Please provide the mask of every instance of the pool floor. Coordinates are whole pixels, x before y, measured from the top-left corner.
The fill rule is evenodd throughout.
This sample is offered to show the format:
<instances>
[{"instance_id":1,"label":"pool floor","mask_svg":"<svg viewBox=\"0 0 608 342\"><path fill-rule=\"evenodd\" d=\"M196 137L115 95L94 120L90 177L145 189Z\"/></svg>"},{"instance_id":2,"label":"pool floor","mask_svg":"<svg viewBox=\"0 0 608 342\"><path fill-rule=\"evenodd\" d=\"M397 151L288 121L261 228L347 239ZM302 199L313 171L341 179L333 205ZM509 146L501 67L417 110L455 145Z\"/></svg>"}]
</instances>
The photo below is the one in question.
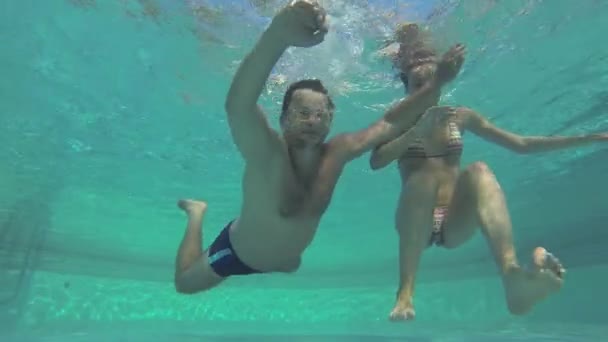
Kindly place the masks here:
<instances>
[{"instance_id":1,"label":"pool floor","mask_svg":"<svg viewBox=\"0 0 608 342\"><path fill-rule=\"evenodd\" d=\"M396 341L431 342L474 341L573 341L600 341L608 338L608 327L601 325L526 323L478 326L472 323L451 326L413 323L393 324L390 332L370 326L369 333L360 334L361 326L356 333L327 333L328 326L313 327L309 325L295 329L297 333L290 334L282 333L267 333L273 329L254 328L240 329L239 324L234 324L234 330L238 333L227 333L222 330L212 334L206 333L204 323L200 330L192 326L171 329L169 324L159 329L152 323L141 322L141 324L112 324L101 327L94 326L89 328L74 326L35 328L25 331L0 335L1 341L60 341L65 342L88 341L148 341L152 342L177 341L285 341L293 342L306 341L354 341L373 342ZM303 331L310 331L310 333L300 333ZM146 328L147 323L150 327Z\"/></svg>"}]
</instances>

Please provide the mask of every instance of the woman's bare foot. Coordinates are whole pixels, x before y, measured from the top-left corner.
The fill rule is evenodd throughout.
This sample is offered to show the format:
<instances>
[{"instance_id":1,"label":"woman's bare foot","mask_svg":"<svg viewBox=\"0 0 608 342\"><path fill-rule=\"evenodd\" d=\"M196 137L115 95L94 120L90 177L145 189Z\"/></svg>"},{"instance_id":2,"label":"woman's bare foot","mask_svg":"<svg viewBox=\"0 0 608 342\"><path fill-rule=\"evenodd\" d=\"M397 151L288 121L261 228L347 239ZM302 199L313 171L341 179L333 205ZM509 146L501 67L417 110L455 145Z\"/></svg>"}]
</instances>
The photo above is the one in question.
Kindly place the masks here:
<instances>
[{"instance_id":1,"label":"woman's bare foot","mask_svg":"<svg viewBox=\"0 0 608 342\"><path fill-rule=\"evenodd\" d=\"M510 312L515 315L522 315L527 313L539 302L551 294L558 291L562 287L565 270L557 258L540 246L533 251L533 269L527 270L519 266L515 266L506 273L503 278L506 294L507 304Z\"/></svg>"},{"instance_id":2,"label":"woman's bare foot","mask_svg":"<svg viewBox=\"0 0 608 342\"><path fill-rule=\"evenodd\" d=\"M207 208L207 204L206 202L187 199L182 199L178 201L178 207L183 210L189 215L187 216L196 215L204 215L205 212Z\"/></svg>"},{"instance_id":3,"label":"woman's bare foot","mask_svg":"<svg viewBox=\"0 0 608 342\"><path fill-rule=\"evenodd\" d=\"M394 308L391 312L389 318L392 321L402 321L413 320L415 317L415 311L411 300L406 300L398 299L398 300Z\"/></svg>"},{"instance_id":4,"label":"woman's bare foot","mask_svg":"<svg viewBox=\"0 0 608 342\"><path fill-rule=\"evenodd\" d=\"M549 270L553 272L559 279L563 281L563 278L566 272L565 268L563 266L560 262L557 257L552 254L542 247L537 247L533 253L533 262L535 267L537 271Z\"/></svg>"}]
</instances>

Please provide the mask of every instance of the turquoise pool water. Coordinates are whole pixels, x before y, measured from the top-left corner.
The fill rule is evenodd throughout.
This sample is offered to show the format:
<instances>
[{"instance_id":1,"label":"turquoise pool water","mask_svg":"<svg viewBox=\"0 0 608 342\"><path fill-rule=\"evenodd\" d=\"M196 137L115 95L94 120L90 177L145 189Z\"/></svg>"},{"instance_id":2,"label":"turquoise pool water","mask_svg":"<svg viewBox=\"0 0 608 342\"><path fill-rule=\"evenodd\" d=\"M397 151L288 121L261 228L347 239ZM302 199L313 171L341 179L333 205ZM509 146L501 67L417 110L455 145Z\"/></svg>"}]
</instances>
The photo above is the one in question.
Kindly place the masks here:
<instances>
[{"instance_id":1,"label":"turquoise pool water","mask_svg":"<svg viewBox=\"0 0 608 342\"><path fill-rule=\"evenodd\" d=\"M483 159L494 169L506 193L513 218L516 241L522 260L539 243L553 250L570 270L564 289L525 318L507 315L500 283L480 235L458 251L432 250L424 255L417 290L417 321L401 325L387 322L396 286L397 256L393 218L400 183L395 167L372 173L364 156L347 167L317 236L298 274L235 278L211 292L193 296L176 295L171 282L174 256L186 222L174 203L180 197L206 198L210 206L204 234L213 238L239 208L241 163L229 135L222 104L232 74L281 1L51 0L42 2L9 0L0 4L0 62L3 68L0 81L0 337L10 341L132 341L215 340L308 341L602 341L608 336L604 290L608 285L607 174L608 149L600 145L541 155L516 155L467 135L464 164ZM441 45L464 41L470 49L463 72L444 95L444 102L472 106L506 129L528 135L577 134L608 130L608 48L605 43L607 1L600 1L352 1L326 1L333 27L324 44L309 50L289 50L274 72L289 81L303 76L324 78L337 103L334 133L360 128L375 119L402 92L389 65L373 57L381 38L399 20L429 20ZM262 101L276 127L284 85L270 85Z\"/></svg>"}]
</instances>

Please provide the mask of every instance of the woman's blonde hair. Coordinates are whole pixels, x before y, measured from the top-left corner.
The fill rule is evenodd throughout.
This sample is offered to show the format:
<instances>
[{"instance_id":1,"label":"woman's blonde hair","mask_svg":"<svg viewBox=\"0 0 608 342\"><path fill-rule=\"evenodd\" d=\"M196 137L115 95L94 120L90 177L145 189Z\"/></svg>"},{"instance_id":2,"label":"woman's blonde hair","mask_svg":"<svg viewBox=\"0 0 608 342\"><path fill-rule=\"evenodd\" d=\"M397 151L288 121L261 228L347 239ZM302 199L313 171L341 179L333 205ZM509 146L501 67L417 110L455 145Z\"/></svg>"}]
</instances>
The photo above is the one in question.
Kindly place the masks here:
<instances>
[{"instance_id":1,"label":"woman's blonde hair","mask_svg":"<svg viewBox=\"0 0 608 342\"><path fill-rule=\"evenodd\" d=\"M405 22L398 25L394 34L394 43L399 43L399 49L397 54L393 58L393 65L405 73L414 67L425 63L436 62L437 53L433 46L430 32L416 23Z\"/></svg>"}]
</instances>

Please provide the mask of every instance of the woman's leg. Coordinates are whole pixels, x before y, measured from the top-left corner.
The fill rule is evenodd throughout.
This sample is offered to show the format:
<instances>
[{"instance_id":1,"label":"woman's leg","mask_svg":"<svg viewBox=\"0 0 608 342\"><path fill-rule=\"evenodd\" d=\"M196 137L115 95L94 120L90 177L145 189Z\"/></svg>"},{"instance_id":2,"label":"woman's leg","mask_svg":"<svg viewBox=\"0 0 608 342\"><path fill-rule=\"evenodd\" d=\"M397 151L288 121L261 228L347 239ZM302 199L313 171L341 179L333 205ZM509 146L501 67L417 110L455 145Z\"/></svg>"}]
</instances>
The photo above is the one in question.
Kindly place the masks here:
<instances>
[{"instance_id":1,"label":"woman's leg","mask_svg":"<svg viewBox=\"0 0 608 342\"><path fill-rule=\"evenodd\" d=\"M560 288L562 283L563 268L559 261L544 249L540 247L535 250L533 256L533 270L525 270L521 268L516 257L512 234L512 226L504 194L493 173L485 163L477 162L468 167L459 177L445 223L443 227L444 247L449 248L458 247L470 239L479 227L489 245L502 278L509 310L512 314L524 314L530 311L535 304Z\"/></svg>"},{"instance_id":2,"label":"woman's leg","mask_svg":"<svg viewBox=\"0 0 608 342\"><path fill-rule=\"evenodd\" d=\"M396 226L399 236L399 262L400 280L396 304L390 315L390 319L394 321L414 319L415 315L413 300L415 277L422 252L429 245L432 229L433 211L436 199L437 185L432 177L422 175L412 175L405 184L400 197L396 215Z\"/></svg>"}]
</instances>

